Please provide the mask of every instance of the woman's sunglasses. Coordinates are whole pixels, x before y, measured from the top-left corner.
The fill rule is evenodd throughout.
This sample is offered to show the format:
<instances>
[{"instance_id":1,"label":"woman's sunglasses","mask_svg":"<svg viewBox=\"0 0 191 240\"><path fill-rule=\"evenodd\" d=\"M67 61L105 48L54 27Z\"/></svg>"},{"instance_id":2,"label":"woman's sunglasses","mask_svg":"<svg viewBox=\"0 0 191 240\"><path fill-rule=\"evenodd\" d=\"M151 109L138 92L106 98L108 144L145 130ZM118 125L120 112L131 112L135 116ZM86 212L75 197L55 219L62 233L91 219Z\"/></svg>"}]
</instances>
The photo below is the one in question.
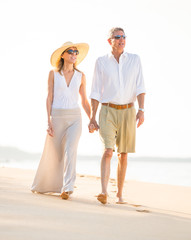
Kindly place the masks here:
<instances>
[{"instance_id":1,"label":"woman's sunglasses","mask_svg":"<svg viewBox=\"0 0 191 240\"><path fill-rule=\"evenodd\" d=\"M127 37L124 35L115 35L113 38L117 40L121 38L125 39Z\"/></svg>"},{"instance_id":2,"label":"woman's sunglasses","mask_svg":"<svg viewBox=\"0 0 191 240\"><path fill-rule=\"evenodd\" d=\"M79 51L78 50L74 50L70 49L65 51L69 54L73 54L78 55L79 53Z\"/></svg>"}]
</instances>

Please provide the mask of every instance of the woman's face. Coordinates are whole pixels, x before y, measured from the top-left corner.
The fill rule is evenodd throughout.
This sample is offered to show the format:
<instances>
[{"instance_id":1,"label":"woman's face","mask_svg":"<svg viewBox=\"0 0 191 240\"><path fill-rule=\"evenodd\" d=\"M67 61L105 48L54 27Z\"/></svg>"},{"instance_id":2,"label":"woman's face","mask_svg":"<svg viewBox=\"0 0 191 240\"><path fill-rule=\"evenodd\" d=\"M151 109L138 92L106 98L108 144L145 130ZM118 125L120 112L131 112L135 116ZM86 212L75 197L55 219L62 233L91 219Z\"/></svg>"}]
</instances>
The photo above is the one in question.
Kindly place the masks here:
<instances>
[{"instance_id":1,"label":"woman's face","mask_svg":"<svg viewBox=\"0 0 191 240\"><path fill-rule=\"evenodd\" d=\"M63 61L69 63L74 64L76 62L77 58L77 56L79 53L77 49L78 48L72 47L68 49L62 54L62 58L65 60Z\"/></svg>"}]
</instances>

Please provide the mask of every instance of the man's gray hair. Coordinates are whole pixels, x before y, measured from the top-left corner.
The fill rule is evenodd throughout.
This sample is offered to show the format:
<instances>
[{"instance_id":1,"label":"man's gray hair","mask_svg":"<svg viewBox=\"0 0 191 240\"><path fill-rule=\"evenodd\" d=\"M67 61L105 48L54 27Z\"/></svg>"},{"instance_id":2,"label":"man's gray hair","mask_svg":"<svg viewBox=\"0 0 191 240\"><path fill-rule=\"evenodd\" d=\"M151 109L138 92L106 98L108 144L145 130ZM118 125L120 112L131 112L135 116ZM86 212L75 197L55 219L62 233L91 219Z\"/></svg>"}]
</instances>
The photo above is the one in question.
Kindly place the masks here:
<instances>
[{"instance_id":1,"label":"man's gray hair","mask_svg":"<svg viewBox=\"0 0 191 240\"><path fill-rule=\"evenodd\" d=\"M118 27L115 27L111 29L108 34L108 39L112 38L113 35L115 31L123 31L125 35L125 33L124 30L122 28Z\"/></svg>"}]
</instances>

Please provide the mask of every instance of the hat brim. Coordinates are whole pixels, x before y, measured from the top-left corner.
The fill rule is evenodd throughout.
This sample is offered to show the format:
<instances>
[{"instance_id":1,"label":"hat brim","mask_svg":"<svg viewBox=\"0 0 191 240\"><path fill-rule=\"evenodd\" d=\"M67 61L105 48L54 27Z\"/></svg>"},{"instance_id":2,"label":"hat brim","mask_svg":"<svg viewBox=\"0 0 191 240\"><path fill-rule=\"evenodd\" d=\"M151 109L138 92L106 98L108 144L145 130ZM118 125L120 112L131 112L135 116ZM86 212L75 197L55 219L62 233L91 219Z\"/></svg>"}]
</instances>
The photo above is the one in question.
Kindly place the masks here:
<instances>
[{"instance_id":1,"label":"hat brim","mask_svg":"<svg viewBox=\"0 0 191 240\"><path fill-rule=\"evenodd\" d=\"M69 44L59 48L53 52L53 54L51 56L50 61L52 66L55 67L57 66L57 62L60 60L61 56L62 53L67 49L72 47L76 47L79 52L79 54L77 56L77 60L75 64L76 66L81 63L86 56L89 50L89 45L86 43L79 43L75 44Z\"/></svg>"}]
</instances>

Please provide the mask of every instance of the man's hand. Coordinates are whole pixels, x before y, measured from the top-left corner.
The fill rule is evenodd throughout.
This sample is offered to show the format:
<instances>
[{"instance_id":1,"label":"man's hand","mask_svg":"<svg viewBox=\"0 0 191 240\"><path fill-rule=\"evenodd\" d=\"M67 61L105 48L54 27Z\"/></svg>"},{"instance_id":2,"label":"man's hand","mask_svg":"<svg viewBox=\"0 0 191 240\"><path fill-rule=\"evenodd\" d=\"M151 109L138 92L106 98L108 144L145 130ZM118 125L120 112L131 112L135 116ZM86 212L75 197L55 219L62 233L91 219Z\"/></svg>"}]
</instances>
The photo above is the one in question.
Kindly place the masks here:
<instances>
[{"instance_id":1,"label":"man's hand","mask_svg":"<svg viewBox=\"0 0 191 240\"><path fill-rule=\"evenodd\" d=\"M144 120L144 112L140 110L139 110L136 116L136 122L138 119L137 128L141 125L143 124Z\"/></svg>"},{"instance_id":2,"label":"man's hand","mask_svg":"<svg viewBox=\"0 0 191 240\"><path fill-rule=\"evenodd\" d=\"M90 119L90 122L88 126L90 134L91 133L93 133L96 129L96 132L99 128L99 125L97 123L95 119Z\"/></svg>"}]
</instances>

